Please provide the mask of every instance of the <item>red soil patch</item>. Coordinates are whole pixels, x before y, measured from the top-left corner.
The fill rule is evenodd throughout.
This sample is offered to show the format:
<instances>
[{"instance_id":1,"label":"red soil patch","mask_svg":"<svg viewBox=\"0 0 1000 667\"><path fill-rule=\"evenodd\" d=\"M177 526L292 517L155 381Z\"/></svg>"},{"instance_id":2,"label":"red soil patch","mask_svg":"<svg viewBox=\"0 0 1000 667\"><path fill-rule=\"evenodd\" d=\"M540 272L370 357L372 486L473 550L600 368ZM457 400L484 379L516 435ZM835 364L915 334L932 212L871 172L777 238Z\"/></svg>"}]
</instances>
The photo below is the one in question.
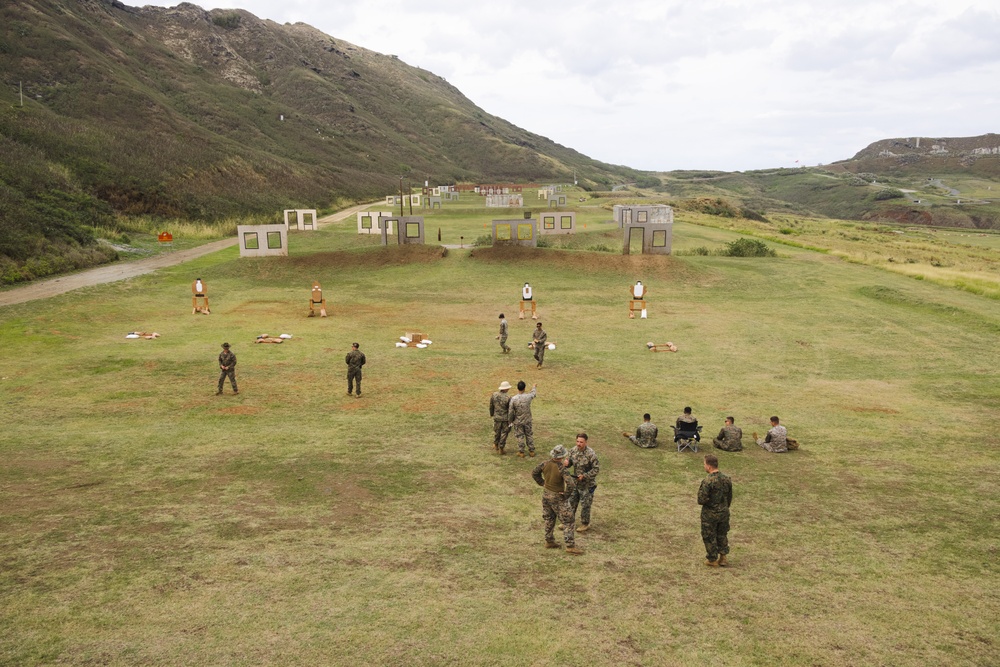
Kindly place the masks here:
<instances>
[{"instance_id":1,"label":"red soil patch","mask_svg":"<svg viewBox=\"0 0 1000 667\"><path fill-rule=\"evenodd\" d=\"M478 248L470 252L469 256L479 261L490 263L520 263L539 262L555 268L575 269L592 273L597 272L612 273L633 276L638 274L660 278L667 278L675 282L679 281L694 280L700 273L690 265L671 256L659 255L622 255L618 254L568 251L554 249L511 246L496 246L487 248Z\"/></svg>"},{"instance_id":2,"label":"red soil patch","mask_svg":"<svg viewBox=\"0 0 1000 667\"><path fill-rule=\"evenodd\" d=\"M350 268L354 267L374 269L397 265L420 263L424 264L439 261L447 255L447 250L439 246L431 245L404 245L380 247L358 251L332 251L290 258L288 262L291 266L302 268L327 268L334 266L341 268Z\"/></svg>"}]
</instances>

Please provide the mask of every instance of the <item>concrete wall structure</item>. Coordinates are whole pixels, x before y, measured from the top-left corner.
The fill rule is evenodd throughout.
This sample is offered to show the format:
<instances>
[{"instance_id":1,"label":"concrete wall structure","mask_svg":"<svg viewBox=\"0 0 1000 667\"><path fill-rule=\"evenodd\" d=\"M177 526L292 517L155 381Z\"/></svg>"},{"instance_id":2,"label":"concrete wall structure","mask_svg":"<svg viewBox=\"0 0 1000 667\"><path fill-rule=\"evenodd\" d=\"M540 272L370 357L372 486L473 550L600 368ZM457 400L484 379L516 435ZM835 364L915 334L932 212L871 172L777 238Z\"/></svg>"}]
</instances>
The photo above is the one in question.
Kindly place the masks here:
<instances>
[{"instance_id":1,"label":"concrete wall structure","mask_svg":"<svg viewBox=\"0 0 1000 667\"><path fill-rule=\"evenodd\" d=\"M288 256L288 228L283 224L273 224L271 225L239 225L237 231L241 257Z\"/></svg>"},{"instance_id":2,"label":"concrete wall structure","mask_svg":"<svg viewBox=\"0 0 1000 667\"><path fill-rule=\"evenodd\" d=\"M290 214L295 212L296 220L296 229L301 230L317 230L317 211L314 209L287 209L283 211L284 225L287 231L290 225Z\"/></svg>"},{"instance_id":3,"label":"concrete wall structure","mask_svg":"<svg viewBox=\"0 0 1000 667\"><path fill-rule=\"evenodd\" d=\"M539 233L543 235L560 234L568 234L575 233L576 229L576 212L541 212L539 215Z\"/></svg>"},{"instance_id":4,"label":"concrete wall structure","mask_svg":"<svg viewBox=\"0 0 1000 667\"><path fill-rule=\"evenodd\" d=\"M381 234L381 229L379 219L382 217L392 218L393 212L378 211L367 211L357 213L358 234ZM393 233L391 225L387 232Z\"/></svg>"},{"instance_id":5,"label":"concrete wall structure","mask_svg":"<svg viewBox=\"0 0 1000 667\"><path fill-rule=\"evenodd\" d=\"M391 232L389 231L394 223L397 231L396 240L398 245L415 244L424 244L424 220L422 216L395 216L391 217L383 217L379 220L384 223L381 234L382 240L382 245L388 245Z\"/></svg>"},{"instance_id":6,"label":"concrete wall structure","mask_svg":"<svg viewBox=\"0 0 1000 667\"><path fill-rule=\"evenodd\" d=\"M519 245L533 247L537 246L538 225L536 220L532 219L492 220L492 228L493 244Z\"/></svg>"},{"instance_id":7,"label":"concrete wall structure","mask_svg":"<svg viewBox=\"0 0 1000 667\"><path fill-rule=\"evenodd\" d=\"M486 207L523 207L523 194L491 194L486 196Z\"/></svg>"},{"instance_id":8,"label":"concrete wall structure","mask_svg":"<svg viewBox=\"0 0 1000 667\"><path fill-rule=\"evenodd\" d=\"M631 240L635 237L642 237L641 254L671 254L673 222L663 223L641 222L643 223L625 223L624 227L623 254L630 254Z\"/></svg>"},{"instance_id":9,"label":"concrete wall structure","mask_svg":"<svg viewBox=\"0 0 1000 667\"><path fill-rule=\"evenodd\" d=\"M626 223L640 223L673 224L673 211L672 207L664 205L613 205L614 220L622 229Z\"/></svg>"}]
</instances>

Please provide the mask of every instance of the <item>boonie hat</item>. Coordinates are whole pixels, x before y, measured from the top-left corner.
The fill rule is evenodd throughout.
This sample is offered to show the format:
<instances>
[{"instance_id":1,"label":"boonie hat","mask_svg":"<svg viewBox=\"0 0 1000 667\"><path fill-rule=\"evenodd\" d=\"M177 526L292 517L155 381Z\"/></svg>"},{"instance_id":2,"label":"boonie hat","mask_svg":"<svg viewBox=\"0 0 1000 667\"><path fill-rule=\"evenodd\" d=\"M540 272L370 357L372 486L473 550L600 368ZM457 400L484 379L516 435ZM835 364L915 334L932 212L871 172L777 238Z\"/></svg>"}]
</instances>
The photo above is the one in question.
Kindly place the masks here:
<instances>
[{"instance_id":1,"label":"boonie hat","mask_svg":"<svg viewBox=\"0 0 1000 667\"><path fill-rule=\"evenodd\" d=\"M503 381L499 386L498 390L502 391L511 389L512 387L508 381Z\"/></svg>"},{"instance_id":2,"label":"boonie hat","mask_svg":"<svg viewBox=\"0 0 1000 667\"><path fill-rule=\"evenodd\" d=\"M565 458L568 454L568 453L565 447L561 445L558 445L552 449L550 453L550 458Z\"/></svg>"}]
</instances>

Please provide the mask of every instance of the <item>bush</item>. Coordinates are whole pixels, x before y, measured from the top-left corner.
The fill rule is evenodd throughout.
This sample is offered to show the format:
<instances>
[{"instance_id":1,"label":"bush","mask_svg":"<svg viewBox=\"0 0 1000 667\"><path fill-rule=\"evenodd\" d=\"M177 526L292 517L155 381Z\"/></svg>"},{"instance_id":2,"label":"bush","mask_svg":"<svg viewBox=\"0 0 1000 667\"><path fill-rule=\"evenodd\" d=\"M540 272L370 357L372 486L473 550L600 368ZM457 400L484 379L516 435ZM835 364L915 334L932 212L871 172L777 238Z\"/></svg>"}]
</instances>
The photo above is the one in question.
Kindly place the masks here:
<instances>
[{"instance_id":1,"label":"bush","mask_svg":"<svg viewBox=\"0 0 1000 667\"><path fill-rule=\"evenodd\" d=\"M233 12L217 15L212 17L212 21L215 25L228 30L234 29L240 25L241 18L239 14Z\"/></svg>"},{"instance_id":2,"label":"bush","mask_svg":"<svg viewBox=\"0 0 1000 667\"><path fill-rule=\"evenodd\" d=\"M740 216L745 219L748 219L763 222L768 222L767 218L762 213L745 207L740 209Z\"/></svg>"},{"instance_id":3,"label":"bush","mask_svg":"<svg viewBox=\"0 0 1000 667\"><path fill-rule=\"evenodd\" d=\"M587 250L595 252L603 252L610 253L615 251L613 249L604 244L598 244L587 247Z\"/></svg>"},{"instance_id":4,"label":"bush","mask_svg":"<svg viewBox=\"0 0 1000 667\"><path fill-rule=\"evenodd\" d=\"M881 201L900 198L904 198L905 194L901 190L893 188L885 188L876 193L874 196L874 201Z\"/></svg>"},{"instance_id":5,"label":"bush","mask_svg":"<svg viewBox=\"0 0 1000 667\"><path fill-rule=\"evenodd\" d=\"M727 244L720 254L723 256L738 257L776 257L776 252L770 248L762 241L743 237Z\"/></svg>"},{"instance_id":6,"label":"bush","mask_svg":"<svg viewBox=\"0 0 1000 667\"><path fill-rule=\"evenodd\" d=\"M472 246L477 247L491 247L493 244L493 240L492 235L488 234L483 234L478 237L472 242Z\"/></svg>"}]
</instances>

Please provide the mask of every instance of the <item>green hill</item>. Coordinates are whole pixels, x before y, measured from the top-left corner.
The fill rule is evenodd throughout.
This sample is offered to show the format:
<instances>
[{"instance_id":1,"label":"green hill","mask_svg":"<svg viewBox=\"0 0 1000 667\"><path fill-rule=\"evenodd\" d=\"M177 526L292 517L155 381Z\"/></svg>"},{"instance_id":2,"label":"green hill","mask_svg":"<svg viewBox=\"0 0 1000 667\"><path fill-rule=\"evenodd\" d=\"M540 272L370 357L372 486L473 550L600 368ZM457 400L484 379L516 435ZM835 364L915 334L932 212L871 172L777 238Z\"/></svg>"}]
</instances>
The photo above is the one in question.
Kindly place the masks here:
<instances>
[{"instance_id":1,"label":"green hill","mask_svg":"<svg viewBox=\"0 0 1000 667\"><path fill-rule=\"evenodd\" d=\"M677 171L660 174L662 184L655 189L682 200L677 204L708 212L704 200L715 200L710 206L723 215L742 212L783 213L852 220L864 220L979 229L1000 229L1000 135L988 134L975 137L940 139L888 139L873 143L848 160L811 168L757 170L747 172Z\"/></svg>"},{"instance_id":2,"label":"green hill","mask_svg":"<svg viewBox=\"0 0 1000 667\"><path fill-rule=\"evenodd\" d=\"M114 214L170 216L206 221L247 214L272 215L286 207L327 207L336 202L377 197L398 189L400 175L415 182L450 183L458 181L568 181L575 172L587 189L634 179L639 172L602 163L485 113L439 76L324 34L304 24L280 25L239 10L203 10L186 2L173 8L136 7L100 0L33 0L0 7L0 69L5 75L0 92L0 149L5 157L0 173L0 259L19 263L45 256L56 265L73 250L94 248L89 227L106 223ZM51 272L39 264L34 276Z\"/></svg>"}]
</instances>

